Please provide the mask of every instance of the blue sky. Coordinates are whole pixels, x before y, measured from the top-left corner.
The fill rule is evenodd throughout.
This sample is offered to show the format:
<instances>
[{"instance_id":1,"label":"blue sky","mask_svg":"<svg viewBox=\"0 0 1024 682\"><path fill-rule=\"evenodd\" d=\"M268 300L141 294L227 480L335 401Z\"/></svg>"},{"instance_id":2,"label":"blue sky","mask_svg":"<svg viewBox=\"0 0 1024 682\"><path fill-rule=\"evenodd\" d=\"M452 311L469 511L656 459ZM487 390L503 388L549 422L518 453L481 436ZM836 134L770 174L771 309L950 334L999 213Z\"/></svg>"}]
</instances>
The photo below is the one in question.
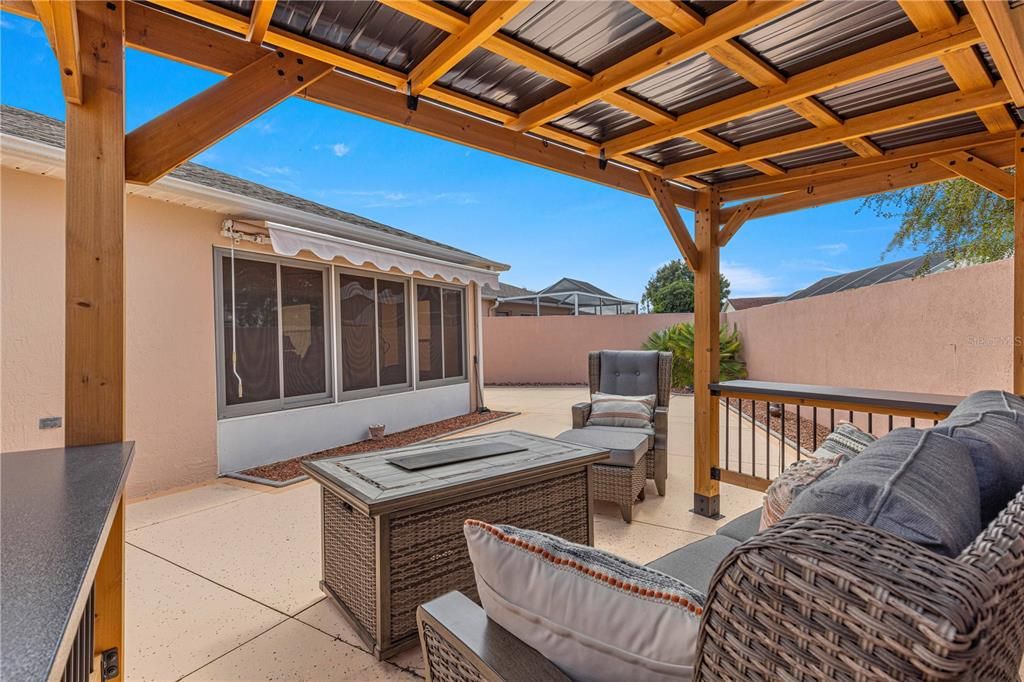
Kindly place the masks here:
<instances>
[{"instance_id":1,"label":"blue sky","mask_svg":"<svg viewBox=\"0 0 1024 682\"><path fill-rule=\"evenodd\" d=\"M564 276L587 280L619 296L638 299L648 278L659 266L679 254L650 200L294 98L280 105L201 154L196 161L236 175L426 236L511 265L503 281L538 289ZM722 253L722 266L736 296L787 294L828 275L877 264L897 224L858 210L858 200L748 222ZM38 23L0 12L0 102L64 119L64 110L56 63ZM127 123L129 130L216 82L219 76L130 49L127 58ZM887 254L886 261L909 256L912 252ZM692 229L692 214L683 211L684 219Z\"/></svg>"}]
</instances>

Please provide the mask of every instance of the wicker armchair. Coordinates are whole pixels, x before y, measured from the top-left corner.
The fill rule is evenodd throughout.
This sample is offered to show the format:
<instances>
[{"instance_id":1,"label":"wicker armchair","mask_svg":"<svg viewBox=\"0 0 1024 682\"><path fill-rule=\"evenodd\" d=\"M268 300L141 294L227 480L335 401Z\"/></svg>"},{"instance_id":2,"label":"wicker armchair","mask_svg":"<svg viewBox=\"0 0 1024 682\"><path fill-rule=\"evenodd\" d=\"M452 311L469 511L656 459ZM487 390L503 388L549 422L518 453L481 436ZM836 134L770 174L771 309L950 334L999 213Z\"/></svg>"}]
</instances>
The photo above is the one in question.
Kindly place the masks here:
<instances>
[{"instance_id":1,"label":"wicker armchair","mask_svg":"<svg viewBox=\"0 0 1024 682\"><path fill-rule=\"evenodd\" d=\"M719 566L709 589L700 633L696 680L1018 680L1024 645L1024 494L1023 490L956 560L947 558L878 529L830 516L810 515L787 518L736 547ZM429 681L479 680L561 679L544 658L485 617L481 609L459 594L450 594L420 608L420 627Z\"/></svg>"},{"instance_id":2,"label":"wicker armchair","mask_svg":"<svg viewBox=\"0 0 1024 682\"><path fill-rule=\"evenodd\" d=\"M672 353L660 352L657 360L656 395L657 400L653 423L654 435L653 443L646 456L646 480L654 480L659 496L665 496L668 463L668 414L672 383ZM656 351L594 351L589 353L589 389L591 395L599 391L621 395L630 395L634 393L611 384L609 378L602 387L602 376L601 359L604 354L651 352ZM572 428L576 429L585 427L590 415L591 406L589 402L572 405Z\"/></svg>"}]
</instances>

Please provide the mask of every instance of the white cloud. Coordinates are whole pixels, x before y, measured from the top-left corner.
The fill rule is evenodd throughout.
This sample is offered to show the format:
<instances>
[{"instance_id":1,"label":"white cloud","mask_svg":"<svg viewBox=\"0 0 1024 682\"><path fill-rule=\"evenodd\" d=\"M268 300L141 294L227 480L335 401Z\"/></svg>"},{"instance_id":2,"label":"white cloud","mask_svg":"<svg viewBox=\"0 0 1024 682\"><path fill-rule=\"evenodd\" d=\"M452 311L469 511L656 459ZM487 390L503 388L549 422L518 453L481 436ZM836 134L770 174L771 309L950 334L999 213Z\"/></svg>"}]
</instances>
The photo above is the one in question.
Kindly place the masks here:
<instances>
[{"instance_id":1,"label":"white cloud","mask_svg":"<svg viewBox=\"0 0 1024 682\"><path fill-rule=\"evenodd\" d=\"M838 242L836 243L824 244L813 247L814 249L829 256L836 256L840 255L848 250L848 245L843 242Z\"/></svg>"},{"instance_id":2,"label":"white cloud","mask_svg":"<svg viewBox=\"0 0 1024 682\"><path fill-rule=\"evenodd\" d=\"M731 261L722 261L720 266L722 272L729 281L731 296L762 296L781 295L778 279L755 268Z\"/></svg>"},{"instance_id":3,"label":"white cloud","mask_svg":"<svg viewBox=\"0 0 1024 682\"><path fill-rule=\"evenodd\" d=\"M334 154L336 156L340 158L344 157L349 154L351 150L350 147L342 143L337 143L331 146L331 150Z\"/></svg>"},{"instance_id":4,"label":"white cloud","mask_svg":"<svg viewBox=\"0 0 1024 682\"><path fill-rule=\"evenodd\" d=\"M340 197L344 200L355 200L358 205L364 208L389 207L408 207L442 203L453 205L467 205L480 203L475 194L463 192L441 192L437 193L421 192L406 192L395 190L332 190L320 194L324 196Z\"/></svg>"},{"instance_id":5,"label":"white cloud","mask_svg":"<svg viewBox=\"0 0 1024 682\"><path fill-rule=\"evenodd\" d=\"M246 169L252 173L264 177L289 177L295 175L295 170L288 166L277 166L270 165L266 166L250 166Z\"/></svg>"}]
</instances>

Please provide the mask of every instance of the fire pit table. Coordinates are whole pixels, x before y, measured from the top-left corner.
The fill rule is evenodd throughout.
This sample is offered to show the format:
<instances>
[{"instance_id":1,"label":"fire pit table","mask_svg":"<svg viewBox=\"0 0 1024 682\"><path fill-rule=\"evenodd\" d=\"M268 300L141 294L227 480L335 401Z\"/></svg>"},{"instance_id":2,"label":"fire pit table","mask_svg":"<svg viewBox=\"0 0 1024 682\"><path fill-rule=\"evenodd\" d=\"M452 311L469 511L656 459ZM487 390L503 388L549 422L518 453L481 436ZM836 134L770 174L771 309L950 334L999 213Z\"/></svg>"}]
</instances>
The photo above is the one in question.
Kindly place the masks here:
<instances>
[{"instance_id":1,"label":"fire pit table","mask_svg":"<svg viewBox=\"0 0 1024 682\"><path fill-rule=\"evenodd\" d=\"M515 431L506 431L382 451L303 462L302 469L322 485L323 578L320 585L380 660L417 642L416 606L454 589L476 599L475 580L462 529L466 518L513 525L551 533L578 543L593 544L591 464L607 459L608 451Z\"/></svg>"}]
</instances>

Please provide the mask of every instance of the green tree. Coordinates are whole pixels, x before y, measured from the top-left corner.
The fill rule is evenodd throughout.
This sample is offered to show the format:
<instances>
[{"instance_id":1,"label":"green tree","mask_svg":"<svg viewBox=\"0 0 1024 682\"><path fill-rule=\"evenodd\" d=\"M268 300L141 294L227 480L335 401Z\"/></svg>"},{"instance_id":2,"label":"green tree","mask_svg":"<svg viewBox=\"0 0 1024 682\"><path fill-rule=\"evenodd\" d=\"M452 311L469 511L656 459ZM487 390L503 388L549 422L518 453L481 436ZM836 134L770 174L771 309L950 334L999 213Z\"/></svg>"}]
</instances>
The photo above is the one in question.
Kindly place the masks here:
<instances>
[{"instance_id":1,"label":"green tree","mask_svg":"<svg viewBox=\"0 0 1024 682\"><path fill-rule=\"evenodd\" d=\"M673 353L673 364L672 379L674 388L684 388L693 386L695 331L692 323L679 323L664 330L653 332L643 346L645 350L669 351ZM721 325L719 333L720 350L719 377L721 381L747 378L746 364L742 357L743 346L736 325L730 330L727 325Z\"/></svg>"},{"instance_id":2,"label":"green tree","mask_svg":"<svg viewBox=\"0 0 1024 682\"><path fill-rule=\"evenodd\" d=\"M661 313L694 312L694 273L682 259L676 259L660 267L648 281L641 302L648 312ZM724 276L720 276L720 301L723 308L730 292L730 283Z\"/></svg>"},{"instance_id":3,"label":"green tree","mask_svg":"<svg viewBox=\"0 0 1024 682\"><path fill-rule=\"evenodd\" d=\"M1004 199L968 180L960 178L876 195L865 198L859 210L870 209L878 216L887 219L900 218L901 224L884 253L905 247L926 251L929 256L935 255L958 261L973 263L1000 260L1013 252L1014 232L1012 202Z\"/></svg>"}]
</instances>

